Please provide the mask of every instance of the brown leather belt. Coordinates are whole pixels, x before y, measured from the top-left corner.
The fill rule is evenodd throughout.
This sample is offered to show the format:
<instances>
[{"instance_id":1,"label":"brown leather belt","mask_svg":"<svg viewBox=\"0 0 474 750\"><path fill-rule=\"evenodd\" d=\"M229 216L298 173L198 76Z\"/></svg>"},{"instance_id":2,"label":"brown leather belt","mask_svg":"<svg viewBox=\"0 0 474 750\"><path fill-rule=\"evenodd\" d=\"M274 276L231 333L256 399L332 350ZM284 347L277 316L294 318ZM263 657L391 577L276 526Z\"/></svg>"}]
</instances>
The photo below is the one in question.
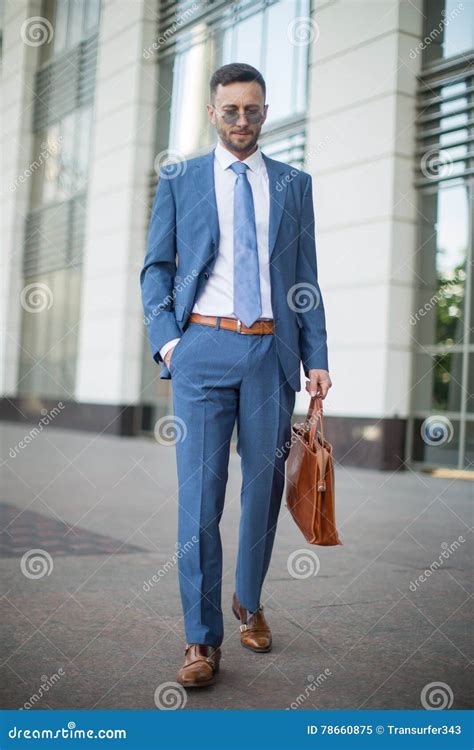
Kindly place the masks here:
<instances>
[{"instance_id":1,"label":"brown leather belt","mask_svg":"<svg viewBox=\"0 0 474 750\"><path fill-rule=\"evenodd\" d=\"M274 320L258 320L249 327L245 326L239 319L227 317L201 315L196 313L191 313L189 320L190 323L197 323L217 327L217 321L220 320L220 328L235 331L244 334L270 334L274 333Z\"/></svg>"}]
</instances>

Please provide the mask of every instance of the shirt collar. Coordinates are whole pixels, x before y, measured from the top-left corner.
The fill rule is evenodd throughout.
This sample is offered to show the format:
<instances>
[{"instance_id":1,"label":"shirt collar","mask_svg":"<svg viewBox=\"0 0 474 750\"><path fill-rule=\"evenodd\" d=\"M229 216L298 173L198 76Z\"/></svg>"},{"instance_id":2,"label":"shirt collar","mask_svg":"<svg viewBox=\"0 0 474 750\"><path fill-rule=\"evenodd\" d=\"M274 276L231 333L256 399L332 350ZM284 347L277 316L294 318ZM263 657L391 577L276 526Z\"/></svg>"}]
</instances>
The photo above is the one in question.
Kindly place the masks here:
<instances>
[{"instance_id":1,"label":"shirt collar","mask_svg":"<svg viewBox=\"0 0 474 750\"><path fill-rule=\"evenodd\" d=\"M219 141L215 149L215 158L223 170L229 168L231 164L238 160L236 156L230 152L229 152ZM252 153L249 157L242 161L253 171L256 172L262 169L263 165L263 160L262 153L258 145L256 151Z\"/></svg>"}]
</instances>

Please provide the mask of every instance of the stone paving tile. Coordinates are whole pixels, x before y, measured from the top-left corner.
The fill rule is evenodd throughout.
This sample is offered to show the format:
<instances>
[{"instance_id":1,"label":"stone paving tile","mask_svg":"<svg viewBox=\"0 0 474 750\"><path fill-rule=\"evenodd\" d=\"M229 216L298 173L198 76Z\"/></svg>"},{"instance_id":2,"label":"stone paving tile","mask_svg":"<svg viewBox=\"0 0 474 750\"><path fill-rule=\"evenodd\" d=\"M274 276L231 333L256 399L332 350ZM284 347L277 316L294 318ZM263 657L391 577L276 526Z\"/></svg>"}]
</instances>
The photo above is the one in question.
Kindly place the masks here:
<instances>
[{"instance_id":1,"label":"stone paving tile","mask_svg":"<svg viewBox=\"0 0 474 750\"><path fill-rule=\"evenodd\" d=\"M344 544L337 548L308 547L283 507L273 557L262 597L274 635L274 649L269 655L252 654L240 646L238 624L230 611L238 533L240 481L240 459L233 451L230 462L228 489L222 524L224 552L223 599L225 634L221 675L212 689L188 693L186 709L280 709L297 705L300 710L356 708L420 708L420 693L428 682L444 682L453 693L453 709L472 706L472 656L471 555L469 542L462 543L433 575L412 590L410 586L460 534L468 541L472 496L472 483L433 478L412 472L389 474L339 467L336 471L338 521ZM0 703L5 708L19 708L37 694L43 679L62 672L59 679L33 705L37 708L154 708L155 689L174 679L183 657L184 639L176 566L173 561L177 515L175 452L146 439L121 439L53 429L46 431L13 460L8 459L8 446L18 443L24 431L19 425L5 425L0 440L4 462L0 472L5 494L0 498L19 519L25 543L1 560L0 621ZM23 575L20 558L30 542L49 549L54 564L50 574L35 580ZM293 576L288 568L290 556L300 549L319 568L301 579ZM72 525L91 548L61 548L63 533ZM129 554L117 554L116 542L129 546ZM151 579L168 564L169 569L156 583ZM41 528L49 528L47 536L38 535Z\"/></svg>"}]
</instances>

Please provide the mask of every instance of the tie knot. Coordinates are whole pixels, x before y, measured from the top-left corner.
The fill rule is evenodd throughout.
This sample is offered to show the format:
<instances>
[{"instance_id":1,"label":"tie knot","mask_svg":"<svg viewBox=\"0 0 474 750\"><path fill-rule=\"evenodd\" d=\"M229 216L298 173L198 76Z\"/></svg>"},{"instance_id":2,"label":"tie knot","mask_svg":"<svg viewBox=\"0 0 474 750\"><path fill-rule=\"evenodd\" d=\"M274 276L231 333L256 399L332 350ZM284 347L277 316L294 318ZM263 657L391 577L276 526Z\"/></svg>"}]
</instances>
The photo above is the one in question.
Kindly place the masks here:
<instances>
[{"instance_id":1,"label":"tie knot","mask_svg":"<svg viewBox=\"0 0 474 750\"><path fill-rule=\"evenodd\" d=\"M230 167L237 175L244 174L245 174L247 169L248 169L248 165L241 161L236 161L230 165Z\"/></svg>"}]
</instances>

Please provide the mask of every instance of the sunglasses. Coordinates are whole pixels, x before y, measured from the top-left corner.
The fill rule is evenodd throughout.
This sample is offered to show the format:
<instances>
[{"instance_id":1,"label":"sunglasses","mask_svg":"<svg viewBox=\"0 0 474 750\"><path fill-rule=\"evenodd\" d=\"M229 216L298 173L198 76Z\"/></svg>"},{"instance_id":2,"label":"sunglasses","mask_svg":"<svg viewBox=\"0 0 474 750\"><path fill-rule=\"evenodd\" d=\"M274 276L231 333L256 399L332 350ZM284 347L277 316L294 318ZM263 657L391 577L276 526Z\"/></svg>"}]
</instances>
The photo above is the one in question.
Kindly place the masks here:
<instances>
[{"instance_id":1,"label":"sunglasses","mask_svg":"<svg viewBox=\"0 0 474 750\"><path fill-rule=\"evenodd\" d=\"M237 123L240 117L240 112L237 110L228 110L221 112L214 107L215 112L222 118L225 123L233 125ZM245 110L243 115L245 118L248 124L257 124L261 122L264 116L262 110Z\"/></svg>"}]
</instances>

